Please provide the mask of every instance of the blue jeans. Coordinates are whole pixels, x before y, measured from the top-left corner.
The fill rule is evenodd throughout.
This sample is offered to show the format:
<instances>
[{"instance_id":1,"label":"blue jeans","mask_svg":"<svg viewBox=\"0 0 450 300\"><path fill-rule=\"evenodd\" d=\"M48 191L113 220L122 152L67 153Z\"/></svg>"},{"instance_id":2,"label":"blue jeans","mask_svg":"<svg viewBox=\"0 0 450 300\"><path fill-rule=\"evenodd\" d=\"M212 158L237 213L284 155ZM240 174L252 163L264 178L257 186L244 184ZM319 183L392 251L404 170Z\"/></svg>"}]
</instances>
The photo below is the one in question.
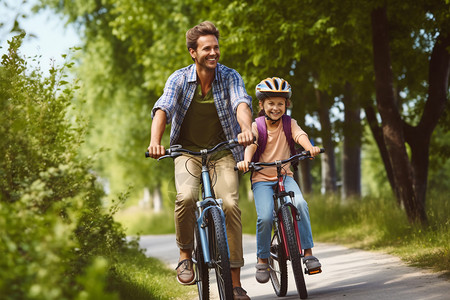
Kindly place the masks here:
<instances>
[{"instance_id":1,"label":"blue jeans","mask_svg":"<svg viewBox=\"0 0 450 300\"><path fill-rule=\"evenodd\" d=\"M257 182L252 185L257 216L257 228L256 232L257 246L257 258L265 259L270 256L270 247L273 218L273 211L274 205L273 196L274 192L273 187L278 183L275 181L267 181L263 182ZM297 184L293 178L289 176L285 176L285 191L293 191L295 194L295 198L294 203L300 215L300 221L298 221L301 245L303 249L314 248L310 222L309 212L307 203L304 199L300 190ZM289 197L286 198L290 201Z\"/></svg>"}]
</instances>

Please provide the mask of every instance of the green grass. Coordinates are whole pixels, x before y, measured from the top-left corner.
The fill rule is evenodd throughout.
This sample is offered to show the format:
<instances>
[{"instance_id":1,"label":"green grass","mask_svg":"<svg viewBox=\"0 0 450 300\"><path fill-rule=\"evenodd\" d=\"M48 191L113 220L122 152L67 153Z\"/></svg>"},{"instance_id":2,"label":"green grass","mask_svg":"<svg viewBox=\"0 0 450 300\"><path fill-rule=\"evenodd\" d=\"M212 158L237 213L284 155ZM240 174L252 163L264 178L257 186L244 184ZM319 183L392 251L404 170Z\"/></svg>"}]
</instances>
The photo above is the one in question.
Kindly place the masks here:
<instances>
[{"instance_id":1,"label":"green grass","mask_svg":"<svg viewBox=\"0 0 450 300\"><path fill-rule=\"evenodd\" d=\"M114 215L114 219L122 224L128 236L156 234L165 234L174 233L175 229L173 211L166 210L158 213L153 212L149 209L143 209L138 206L134 206L119 211Z\"/></svg>"},{"instance_id":2,"label":"green grass","mask_svg":"<svg viewBox=\"0 0 450 300\"><path fill-rule=\"evenodd\" d=\"M130 299L136 300L177 299L183 300L190 299L197 299L197 290L196 286L183 286L177 283L176 278L176 271L170 269L160 261L156 259L146 257L144 254L131 251L121 256L119 260L110 272L109 279L109 289L119 293L121 299L127 300Z\"/></svg>"},{"instance_id":3,"label":"green grass","mask_svg":"<svg viewBox=\"0 0 450 300\"><path fill-rule=\"evenodd\" d=\"M445 196L429 197L427 213L430 225L424 228L417 225L411 225L408 221L405 213L396 203L394 199L366 198L359 200L354 200L344 205L337 199L321 197L315 197L309 201L309 209L314 237L316 241L338 243L351 247L369 250L381 251L395 255L412 265L444 273L446 277L450 278L450 206Z\"/></svg>"}]
</instances>

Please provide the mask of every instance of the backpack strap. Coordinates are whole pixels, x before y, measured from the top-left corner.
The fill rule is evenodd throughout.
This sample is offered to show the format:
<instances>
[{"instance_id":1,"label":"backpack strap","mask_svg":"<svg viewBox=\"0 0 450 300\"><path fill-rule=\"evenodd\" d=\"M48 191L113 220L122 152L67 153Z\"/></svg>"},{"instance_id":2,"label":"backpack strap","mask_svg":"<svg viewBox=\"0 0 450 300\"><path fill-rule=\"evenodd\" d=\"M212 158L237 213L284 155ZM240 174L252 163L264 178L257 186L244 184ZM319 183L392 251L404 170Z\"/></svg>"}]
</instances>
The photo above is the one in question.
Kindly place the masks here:
<instances>
[{"instance_id":1,"label":"backpack strap","mask_svg":"<svg viewBox=\"0 0 450 300\"><path fill-rule=\"evenodd\" d=\"M293 141L291 126L291 117L287 115L283 115L282 118L283 126L283 130L285 134L290 150L292 156L296 154L297 154L297 152L295 146L296 144L294 140ZM298 166L298 161L291 163L295 172L296 171L298 170L297 164Z\"/></svg>"},{"instance_id":2,"label":"backpack strap","mask_svg":"<svg viewBox=\"0 0 450 300\"><path fill-rule=\"evenodd\" d=\"M257 149L252 159L253 162L258 162L261 155L264 151L266 146L267 140L267 127L265 122L265 118L264 116L260 116L255 119L256 125L257 123L258 137L258 142L257 140L258 145Z\"/></svg>"}]
</instances>

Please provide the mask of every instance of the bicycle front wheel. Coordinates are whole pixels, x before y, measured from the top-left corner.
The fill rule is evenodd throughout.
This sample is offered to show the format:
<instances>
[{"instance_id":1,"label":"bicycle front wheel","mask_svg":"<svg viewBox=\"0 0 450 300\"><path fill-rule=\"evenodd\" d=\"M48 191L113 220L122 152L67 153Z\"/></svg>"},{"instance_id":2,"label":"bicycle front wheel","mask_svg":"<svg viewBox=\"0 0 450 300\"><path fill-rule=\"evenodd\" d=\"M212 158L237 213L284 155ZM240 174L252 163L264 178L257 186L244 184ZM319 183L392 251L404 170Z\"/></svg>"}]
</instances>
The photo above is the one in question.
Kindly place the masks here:
<instances>
[{"instance_id":1,"label":"bicycle front wheel","mask_svg":"<svg viewBox=\"0 0 450 300\"><path fill-rule=\"evenodd\" d=\"M275 230L271 241L269 262L270 268L270 277L273 288L277 296L282 297L286 295L287 291L287 266L284 247L279 234L278 230Z\"/></svg>"},{"instance_id":2,"label":"bicycle front wheel","mask_svg":"<svg viewBox=\"0 0 450 300\"><path fill-rule=\"evenodd\" d=\"M293 216L289 207L285 205L281 207L282 221L289 252L291 262L295 280L298 293L301 299L306 299L308 295L307 292L303 274L303 268L301 260L301 253L298 245L293 222L297 222Z\"/></svg>"},{"instance_id":3,"label":"bicycle front wheel","mask_svg":"<svg viewBox=\"0 0 450 300\"><path fill-rule=\"evenodd\" d=\"M199 296L199 300L209 300L209 272L208 265L204 261L204 257L203 253L198 225L196 224L194 231L194 251L193 256L196 275L196 282Z\"/></svg>"},{"instance_id":4,"label":"bicycle front wheel","mask_svg":"<svg viewBox=\"0 0 450 300\"><path fill-rule=\"evenodd\" d=\"M216 207L208 208L208 226L209 246L211 257L211 262L215 270L217 283L220 299L233 299L233 290L228 250L228 244L226 238L225 224L223 223L220 209Z\"/></svg>"}]
</instances>

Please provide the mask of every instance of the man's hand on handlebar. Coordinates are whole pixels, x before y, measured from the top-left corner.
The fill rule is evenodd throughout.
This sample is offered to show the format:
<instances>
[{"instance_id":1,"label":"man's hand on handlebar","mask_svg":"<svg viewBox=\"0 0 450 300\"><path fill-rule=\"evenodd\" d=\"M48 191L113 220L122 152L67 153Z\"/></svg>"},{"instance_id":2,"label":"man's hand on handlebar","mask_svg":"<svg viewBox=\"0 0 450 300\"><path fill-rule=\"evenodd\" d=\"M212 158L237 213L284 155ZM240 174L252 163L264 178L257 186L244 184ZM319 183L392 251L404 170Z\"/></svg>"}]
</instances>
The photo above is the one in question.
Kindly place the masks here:
<instances>
[{"instance_id":1,"label":"man's hand on handlebar","mask_svg":"<svg viewBox=\"0 0 450 300\"><path fill-rule=\"evenodd\" d=\"M148 148L149 157L156 159L157 159L162 156L165 155L165 150L164 146L160 145L154 145L150 144Z\"/></svg>"},{"instance_id":2,"label":"man's hand on handlebar","mask_svg":"<svg viewBox=\"0 0 450 300\"><path fill-rule=\"evenodd\" d=\"M253 131L244 129L242 132L237 135L238 141L242 146L247 146L253 143L254 139L254 137L252 132Z\"/></svg>"}]
</instances>

